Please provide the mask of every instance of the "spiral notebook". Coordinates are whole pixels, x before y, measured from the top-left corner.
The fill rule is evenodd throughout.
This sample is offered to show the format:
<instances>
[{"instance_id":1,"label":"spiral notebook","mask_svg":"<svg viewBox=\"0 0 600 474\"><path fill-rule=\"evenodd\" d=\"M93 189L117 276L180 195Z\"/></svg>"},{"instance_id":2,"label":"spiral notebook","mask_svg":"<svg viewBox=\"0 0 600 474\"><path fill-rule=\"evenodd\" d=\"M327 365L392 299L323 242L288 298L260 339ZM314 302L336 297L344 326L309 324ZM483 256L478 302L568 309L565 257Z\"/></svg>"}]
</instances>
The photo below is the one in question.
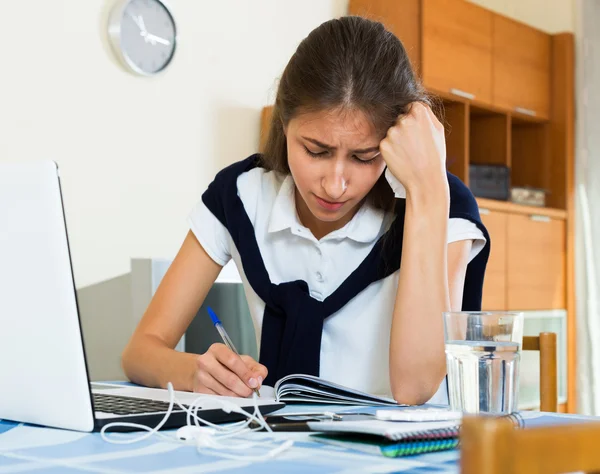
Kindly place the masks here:
<instances>
[{"instance_id":1,"label":"spiral notebook","mask_svg":"<svg viewBox=\"0 0 600 474\"><path fill-rule=\"evenodd\" d=\"M398 457L452 449L458 446L460 424L455 421L437 422L394 422L375 420L359 421L323 422L309 423L310 428L323 433L311 436L317 441L373 454L380 454L387 457Z\"/></svg>"}]
</instances>

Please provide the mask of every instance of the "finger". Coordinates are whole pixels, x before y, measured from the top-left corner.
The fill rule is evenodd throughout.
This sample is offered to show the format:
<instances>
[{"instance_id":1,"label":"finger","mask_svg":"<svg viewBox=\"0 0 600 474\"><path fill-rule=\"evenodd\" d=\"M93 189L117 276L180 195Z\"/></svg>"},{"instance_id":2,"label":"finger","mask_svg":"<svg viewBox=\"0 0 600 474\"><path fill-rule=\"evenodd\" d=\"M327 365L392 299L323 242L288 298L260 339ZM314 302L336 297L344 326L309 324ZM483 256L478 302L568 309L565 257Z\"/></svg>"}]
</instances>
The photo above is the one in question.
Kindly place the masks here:
<instances>
[{"instance_id":1,"label":"finger","mask_svg":"<svg viewBox=\"0 0 600 474\"><path fill-rule=\"evenodd\" d=\"M218 360L216 364L211 370L210 373L214 378L219 383L239 397L247 397L252 394L252 389L242 381L236 373L232 372L229 368L223 365ZM258 382L256 380L256 386L258 386Z\"/></svg>"},{"instance_id":2,"label":"finger","mask_svg":"<svg viewBox=\"0 0 600 474\"><path fill-rule=\"evenodd\" d=\"M193 382L193 390L191 390L195 393L207 394L211 395L215 395L218 394L211 389L205 386L204 383L200 380L202 379L201 372L197 371Z\"/></svg>"},{"instance_id":3,"label":"finger","mask_svg":"<svg viewBox=\"0 0 600 474\"><path fill-rule=\"evenodd\" d=\"M422 111L423 105L421 102L412 102L407 108L406 113L399 115L394 126L398 127L402 127L407 125L414 124L418 123L418 118L425 113Z\"/></svg>"},{"instance_id":4,"label":"finger","mask_svg":"<svg viewBox=\"0 0 600 474\"><path fill-rule=\"evenodd\" d=\"M201 386L199 385L194 391L194 393L196 393L208 395L220 395L207 387Z\"/></svg>"},{"instance_id":5,"label":"finger","mask_svg":"<svg viewBox=\"0 0 600 474\"><path fill-rule=\"evenodd\" d=\"M385 159L390 156L393 150L393 149L389 136L387 136L380 142L379 146L380 154L381 152L383 158Z\"/></svg>"},{"instance_id":6,"label":"finger","mask_svg":"<svg viewBox=\"0 0 600 474\"><path fill-rule=\"evenodd\" d=\"M436 131L442 134L445 134L446 130L444 125L438 118L433 111L429 110L429 119Z\"/></svg>"},{"instance_id":7,"label":"finger","mask_svg":"<svg viewBox=\"0 0 600 474\"><path fill-rule=\"evenodd\" d=\"M429 104L426 104L425 109L427 113L428 116L434 125L439 126L441 126L441 123L436 115L433 111Z\"/></svg>"},{"instance_id":8,"label":"finger","mask_svg":"<svg viewBox=\"0 0 600 474\"><path fill-rule=\"evenodd\" d=\"M245 355L240 356L244 362L250 369L258 380L260 386L268 374L268 369L262 364L256 361L252 357Z\"/></svg>"},{"instance_id":9,"label":"finger","mask_svg":"<svg viewBox=\"0 0 600 474\"><path fill-rule=\"evenodd\" d=\"M419 101L415 101L410 104L410 105L409 115L416 117L425 113L425 110L424 110L426 106L423 102Z\"/></svg>"},{"instance_id":10,"label":"finger","mask_svg":"<svg viewBox=\"0 0 600 474\"><path fill-rule=\"evenodd\" d=\"M221 364L226 367L240 379L250 388L256 388L258 385L258 381L253 375L251 370L244 362L240 356L223 344L213 344L210 349L210 350Z\"/></svg>"},{"instance_id":11,"label":"finger","mask_svg":"<svg viewBox=\"0 0 600 474\"><path fill-rule=\"evenodd\" d=\"M212 392L212 394L234 397L240 396L234 392L230 390L222 384L210 373L202 371L204 372L199 372L198 377L199 385L203 387L207 391L206 393Z\"/></svg>"},{"instance_id":12,"label":"finger","mask_svg":"<svg viewBox=\"0 0 600 474\"><path fill-rule=\"evenodd\" d=\"M218 358L220 353L230 354L238 356L221 343L222 348L214 346L220 346L214 343L205 354L197 358L197 364L199 376L202 382L211 383L211 379L205 376L209 375L225 387L222 389L213 384L213 390L218 388L222 392L225 390L230 390L234 396L248 396L243 394L250 393L250 390L239 378L236 374L232 372L221 363Z\"/></svg>"},{"instance_id":13,"label":"finger","mask_svg":"<svg viewBox=\"0 0 600 474\"><path fill-rule=\"evenodd\" d=\"M216 351L216 364L214 364L209 372L221 383L240 396L247 396L254 388L258 387L258 381L254 376L250 369L239 356L227 348L223 350Z\"/></svg>"}]
</instances>

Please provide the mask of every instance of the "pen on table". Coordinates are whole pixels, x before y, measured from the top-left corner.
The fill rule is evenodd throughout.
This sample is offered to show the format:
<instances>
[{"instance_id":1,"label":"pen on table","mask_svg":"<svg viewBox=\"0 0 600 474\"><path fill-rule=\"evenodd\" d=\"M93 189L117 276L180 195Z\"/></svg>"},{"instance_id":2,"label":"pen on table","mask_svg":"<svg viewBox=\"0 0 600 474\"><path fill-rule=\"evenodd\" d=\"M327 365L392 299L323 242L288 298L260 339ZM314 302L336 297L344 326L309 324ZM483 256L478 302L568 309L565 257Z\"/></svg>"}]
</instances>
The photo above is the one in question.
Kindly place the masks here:
<instances>
[{"instance_id":1,"label":"pen on table","mask_svg":"<svg viewBox=\"0 0 600 474\"><path fill-rule=\"evenodd\" d=\"M223 341L228 348L238 355L240 355L224 328L219 318L210 307L207 307L207 310L215 327L219 333ZM260 393L257 387L252 390L260 397Z\"/></svg>"}]
</instances>

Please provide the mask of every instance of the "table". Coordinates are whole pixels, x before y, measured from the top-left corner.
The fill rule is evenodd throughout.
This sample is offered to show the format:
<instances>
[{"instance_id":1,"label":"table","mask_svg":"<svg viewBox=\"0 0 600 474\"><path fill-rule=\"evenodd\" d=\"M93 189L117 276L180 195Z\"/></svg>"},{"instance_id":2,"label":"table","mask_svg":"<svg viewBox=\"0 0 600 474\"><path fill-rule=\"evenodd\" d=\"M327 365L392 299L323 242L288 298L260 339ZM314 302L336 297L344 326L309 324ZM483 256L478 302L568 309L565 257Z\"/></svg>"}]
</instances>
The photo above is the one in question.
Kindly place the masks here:
<instances>
[{"instance_id":1,"label":"table","mask_svg":"<svg viewBox=\"0 0 600 474\"><path fill-rule=\"evenodd\" d=\"M371 473L459 473L459 450L454 450L392 459L322 444L311 440L309 433L276 433L272 435L279 439L293 438L295 442L293 447L276 458L267 461L251 463L247 461L227 460L214 455L210 451L200 454L194 446L185 446L153 437L138 443L127 445L117 445L106 443L98 433L84 433L33 426L0 420L0 473L68 473L83 472L110 473L157 473L184 474L200 472L238 473L255 472L266 473L334 473L338 474L366 472ZM595 418L591 417L533 412L522 412L525 427L577 422ZM127 433L120 436L139 436L140 433ZM265 437L264 433L252 433L257 437ZM174 434L174 429L163 433ZM254 451L242 453L247 455Z\"/></svg>"}]
</instances>

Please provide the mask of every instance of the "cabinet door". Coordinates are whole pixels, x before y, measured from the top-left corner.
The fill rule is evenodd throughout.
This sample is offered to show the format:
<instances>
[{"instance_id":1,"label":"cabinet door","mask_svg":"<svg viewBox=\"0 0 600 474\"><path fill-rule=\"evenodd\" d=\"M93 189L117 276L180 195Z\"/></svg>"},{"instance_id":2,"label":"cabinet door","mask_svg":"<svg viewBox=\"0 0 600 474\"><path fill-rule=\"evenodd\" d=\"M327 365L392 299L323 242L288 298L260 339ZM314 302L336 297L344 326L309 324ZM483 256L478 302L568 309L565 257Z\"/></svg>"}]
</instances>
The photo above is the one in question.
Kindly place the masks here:
<instances>
[{"instance_id":1,"label":"cabinet door","mask_svg":"<svg viewBox=\"0 0 600 474\"><path fill-rule=\"evenodd\" d=\"M501 212L488 210L481 207L480 212L482 221L487 230L490 235L491 243L491 251L486 270L484 280L482 310L506 310L507 305L506 296L506 277L507 257L506 251L507 241L507 230L508 214Z\"/></svg>"},{"instance_id":2,"label":"cabinet door","mask_svg":"<svg viewBox=\"0 0 600 474\"><path fill-rule=\"evenodd\" d=\"M449 92L487 103L491 103L492 97L491 77L492 73L492 13L478 6L463 0L423 0L422 15L422 76L425 87L442 92Z\"/></svg>"},{"instance_id":3,"label":"cabinet door","mask_svg":"<svg viewBox=\"0 0 600 474\"><path fill-rule=\"evenodd\" d=\"M259 147L259 152L263 152L265 144L268 137L268 133L270 128L271 121L273 109L273 106L267 106L262 109L261 116L260 126Z\"/></svg>"},{"instance_id":4,"label":"cabinet door","mask_svg":"<svg viewBox=\"0 0 600 474\"><path fill-rule=\"evenodd\" d=\"M550 106L550 85L551 39L550 35L526 25L499 15L493 15L493 101L495 105L523 113L548 118Z\"/></svg>"},{"instance_id":5,"label":"cabinet door","mask_svg":"<svg viewBox=\"0 0 600 474\"><path fill-rule=\"evenodd\" d=\"M507 262L508 310L533 310L565 308L566 236L566 230L565 221L544 216L510 214L508 219Z\"/></svg>"}]
</instances>

